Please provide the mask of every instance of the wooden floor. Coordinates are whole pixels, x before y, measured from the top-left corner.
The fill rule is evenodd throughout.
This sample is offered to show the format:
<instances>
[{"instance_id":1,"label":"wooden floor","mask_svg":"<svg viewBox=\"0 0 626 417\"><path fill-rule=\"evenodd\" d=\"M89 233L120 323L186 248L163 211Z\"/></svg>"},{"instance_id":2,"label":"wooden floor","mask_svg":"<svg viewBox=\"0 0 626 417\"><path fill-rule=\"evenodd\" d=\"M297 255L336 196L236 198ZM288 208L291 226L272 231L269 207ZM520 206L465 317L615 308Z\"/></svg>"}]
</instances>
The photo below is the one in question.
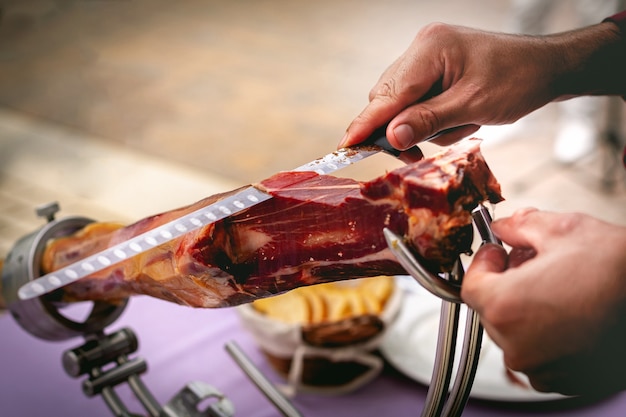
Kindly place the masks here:
<instances>
[{"instance_id":1,"label":"wooden floor","mask_svg":"<svg viewBox=\"0 0 626 417\"><path fill-rule=\"evenodd\" d=\"M348 124L366 103L368 93L382 71L404 51L420 27L435 20L493 30L506 29L509 3L500 1L424 0L321 0L307 3L282 0L199 1L68 1L1 1L0 48L0 256L4 256L15 239L41 224L32 214L33 205L59 198L66 212L125 221L192 202L201 197L261 179L281 170L287 170L333 150ZM612 173L617 185L607 190L600 186L605 165L598 152L574 167L564 168L552 162L551 145L556 109L551 106L530 118L524 130L511 140L499 141L486 132L485 155L502 184L507 201L495 214L502 215L529 204L547 209L584 211L626 225L626 198L622 170ZM344 174L371 179L397 163L383 157Z\"/></svg>"}]
</instances>

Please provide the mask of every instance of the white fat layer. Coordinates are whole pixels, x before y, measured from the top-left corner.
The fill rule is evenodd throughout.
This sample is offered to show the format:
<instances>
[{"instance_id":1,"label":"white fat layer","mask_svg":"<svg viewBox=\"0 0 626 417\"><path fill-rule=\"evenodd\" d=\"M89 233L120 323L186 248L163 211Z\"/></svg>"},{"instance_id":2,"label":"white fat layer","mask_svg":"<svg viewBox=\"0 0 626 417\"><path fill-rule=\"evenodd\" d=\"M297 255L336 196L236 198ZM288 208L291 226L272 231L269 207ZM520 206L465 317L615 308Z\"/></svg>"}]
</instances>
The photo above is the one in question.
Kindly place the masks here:
<instances>
[{"instance_id":1,"label":"white fat layer","mask_svg":"<svg viewBox=\"0 0 626 417\"><path fill-rule=\"evenodd\" d=\"M241 254L247 254L256 252L266 245L272 241L272 237L266 233L260 231L253 228L247 228L240 230L238 237L237 252Z\"/></svg>"}]
</instances>

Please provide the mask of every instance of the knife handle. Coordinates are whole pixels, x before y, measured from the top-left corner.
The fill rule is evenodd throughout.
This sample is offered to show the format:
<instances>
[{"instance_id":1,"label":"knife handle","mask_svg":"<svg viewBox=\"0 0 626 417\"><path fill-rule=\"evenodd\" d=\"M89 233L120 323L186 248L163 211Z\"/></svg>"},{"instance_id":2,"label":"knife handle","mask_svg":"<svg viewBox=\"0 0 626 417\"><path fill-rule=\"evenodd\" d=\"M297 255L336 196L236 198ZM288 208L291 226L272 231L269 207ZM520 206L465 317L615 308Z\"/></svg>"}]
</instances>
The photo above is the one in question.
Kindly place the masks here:
<instances>
[{"instance_id":1,"label":"knife handle","mask_svg":"<svg viewBox=\"0 0 626 417\"><path fill-rule=\"evenodd\" d=\"M386 130L388 125L385 124L374 131L362 144L369 145L376 145L381 147L383 151L395 157L398 157L402 151L395 148L390 144L386 136Z\"/></svg>"},{"instance_id":2,"label":"knife handle","mask_svg":"<svg viewBox=\"0 0 626 417\"><path fill-rule=\"evenodd\" d=\"M374 131L363 143L367 145L377 145L381 147L383 151L397 158L403 151L397 149L392 146L389 142L386 135L387 123ZM442 135L453 132L460 129L466 126L457 126L450 128L444 129L428 137L423 141L429 141L434 139Z\"/></svg>"}]
</instances>

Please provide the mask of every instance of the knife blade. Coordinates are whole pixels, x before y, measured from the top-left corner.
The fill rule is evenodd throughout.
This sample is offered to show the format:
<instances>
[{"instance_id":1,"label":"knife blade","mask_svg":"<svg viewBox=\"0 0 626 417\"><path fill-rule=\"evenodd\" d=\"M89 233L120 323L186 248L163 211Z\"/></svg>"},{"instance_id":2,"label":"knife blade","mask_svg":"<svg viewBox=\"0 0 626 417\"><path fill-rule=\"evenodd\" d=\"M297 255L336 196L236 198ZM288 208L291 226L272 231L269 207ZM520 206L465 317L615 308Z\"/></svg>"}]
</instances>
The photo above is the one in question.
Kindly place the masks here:
<instances>
[{"instance_id":1,"label":"knife blade","mask_svg":"<svg viewBox=\"0 0 626 417\"><path fill-rule=\"evenodd\" d=\"M242 211L271 198L271 195L253 186L249 186L230 196L162 225L52 272L37 278L21 286L18 291L19 300L27 300L44 295L107 268L173 240L185 234L211 224ZM389 143L386 134L387 124L377 129L364 141L357 145L340 149L296 168L291 171L311 171L324 175L337 171L383 151L408 163L421 159L423 155L417 145L404 151L397 150ZM429 141L447 133L455 131L461 127L454 127L443 130L429 137L424 141Z\"/></svg>"},{"instance_id":2,"label":"knife blade","mask_svg":"<svg viewBox=\"0 0 626 417\"><path fill-rule=\"evenodd\" d=\"M25 300L41 296L152 249L190 232L211 224L269 199L271 195L257 188L250 186L230 196L162 225L52 272L37 278L23 285L18 291L19 299ZM383 151L398 156L401 152L392 147L386 139L386 125L375 131L363 144L338 150L293 169L293 171L313 171L321 175L329 174Z\"/></svg>"}]
</instances>

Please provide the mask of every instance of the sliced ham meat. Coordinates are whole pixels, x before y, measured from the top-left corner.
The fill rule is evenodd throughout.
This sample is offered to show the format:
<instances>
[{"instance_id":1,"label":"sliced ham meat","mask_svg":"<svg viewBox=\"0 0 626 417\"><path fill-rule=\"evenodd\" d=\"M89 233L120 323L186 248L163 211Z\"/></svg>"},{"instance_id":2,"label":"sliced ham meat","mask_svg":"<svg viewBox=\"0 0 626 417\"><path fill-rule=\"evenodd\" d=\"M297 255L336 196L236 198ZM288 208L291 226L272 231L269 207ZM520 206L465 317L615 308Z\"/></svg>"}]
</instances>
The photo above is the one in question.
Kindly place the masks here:
<instances>
[{"instance_id":1,"label":"sliced ham meat","mask_svg":"<svg viewBox=\"0 0 626 417\"><path fill-rule=\"evenodd\" d=\"M60 294L66 300L117 300L138 294L144 294L185 305L208 308L231 306L284 292L297 287L339 280L406 273L387 247L382 231L386 227L401 235L433 272L448 270L460 253L469 252L472 239L471 210L484 201L501 202L500 187L480 153L480 139L461 142L430 158L399 168L371 181L362 182L308 172L282 172L254 186L271 194L272 198L237 214L192 232L65 287ZM100 223L91 224L75 234L50 242L44 254L43 269L50 272L219 200L236 191L207 198L190 206L150 217L126 227Z\"/></svg>"}]
</instances>

